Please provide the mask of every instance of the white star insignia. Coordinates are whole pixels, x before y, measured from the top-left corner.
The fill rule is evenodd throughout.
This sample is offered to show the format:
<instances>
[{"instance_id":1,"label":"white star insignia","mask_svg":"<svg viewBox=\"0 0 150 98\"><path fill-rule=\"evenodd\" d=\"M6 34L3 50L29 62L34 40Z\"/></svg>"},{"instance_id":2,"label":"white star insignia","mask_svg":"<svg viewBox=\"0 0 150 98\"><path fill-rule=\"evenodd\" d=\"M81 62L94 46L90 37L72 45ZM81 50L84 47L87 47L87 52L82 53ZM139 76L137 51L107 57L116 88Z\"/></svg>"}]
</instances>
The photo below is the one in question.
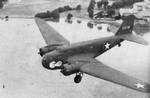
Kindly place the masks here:
<instances>
[{"instance_id":1,"label":"white star insignia","mask_svg":"<svg viewBox=\"0 0 150 98\"><path fill-rule=\"evenodd\" d=\"M144 85L139 83L137 83L134 85L138 88L144 88Z\"/></svg>"},{"instance_id":2,"label":"white star insignia","mask_svg":"<svg viewBox=\"0 0 150 98\"><path fill-rule=\"evenodd\" d=\"M108 42L104 45L105 47L105 49L109 49L110 48L110 44Z\"/></svg>"}]
</instances>

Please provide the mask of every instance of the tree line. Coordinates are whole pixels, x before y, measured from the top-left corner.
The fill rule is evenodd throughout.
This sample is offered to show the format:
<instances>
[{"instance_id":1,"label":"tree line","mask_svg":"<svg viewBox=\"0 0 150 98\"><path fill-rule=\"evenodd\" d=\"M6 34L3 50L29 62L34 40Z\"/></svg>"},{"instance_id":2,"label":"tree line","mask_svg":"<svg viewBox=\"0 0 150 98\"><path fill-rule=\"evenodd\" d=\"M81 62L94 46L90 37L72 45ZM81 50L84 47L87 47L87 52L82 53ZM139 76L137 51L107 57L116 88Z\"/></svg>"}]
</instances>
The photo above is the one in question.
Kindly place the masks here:
<instances>
[{"instance_id":1,"label":"tree line","mask_svg":"<svg viewBox=\"0 0 150 98\"><path fill-rule=\"evenodd\" d=\"M0 0L0 9L2 9L5 3L9 1L7 0Z\"/></svg>"},{"instance_id":2,"label":"tree line","mask_svg":"<svg viewBox=\"0 0 150 98\"><path fill-rule=\"evenodd\" d=\"M113 3L111 7L113 9L117 9L122 8L127 6L131 6L136 2L143 2L145 0L120 0L118 1Z\"/></svg>"}]
</instances>

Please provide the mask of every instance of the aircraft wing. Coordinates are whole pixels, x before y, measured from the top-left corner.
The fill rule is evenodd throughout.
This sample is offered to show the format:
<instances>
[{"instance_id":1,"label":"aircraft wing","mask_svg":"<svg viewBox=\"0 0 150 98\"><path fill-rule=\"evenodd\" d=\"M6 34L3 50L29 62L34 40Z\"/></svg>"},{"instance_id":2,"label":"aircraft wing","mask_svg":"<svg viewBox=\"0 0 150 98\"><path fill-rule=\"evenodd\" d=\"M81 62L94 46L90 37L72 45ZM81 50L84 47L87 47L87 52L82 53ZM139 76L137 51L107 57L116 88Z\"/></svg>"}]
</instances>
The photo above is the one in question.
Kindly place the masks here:
<instances>
[{"instance_id":1,"label":"aircraft wing","mask_svg":"<svg viewBox=\"0 0 150 98\"><path fill-rule=\"evenodd\" d=\"M47 45L58 44L67 44L68 46L69 42L70 41L68 41L62 36L57 32L55 32L57 31L53 28L47 23L43 20L39 18L35 18L35 20L43 37Z\"/></svg>"},{"instance_id":2,"label":"aircraft wing","mask_svg":"<svg viewBox=\"0 0 150 98\"><path fill-rule=\"evenodd\" d=\"M102 63L93 58L92 58L85 56L80 57L80 56L75 57L78 59L74 59L73 62L74 60L77 62L73 64L76 64L76 66L80 66L79 71L90 75L98 78L104 79L104 80L112 82L126 87L136 90L143 92L145 92L150 93L150 85L142 81L127 75L117 70L105 65Z\"/></svg>"}]
</instances>

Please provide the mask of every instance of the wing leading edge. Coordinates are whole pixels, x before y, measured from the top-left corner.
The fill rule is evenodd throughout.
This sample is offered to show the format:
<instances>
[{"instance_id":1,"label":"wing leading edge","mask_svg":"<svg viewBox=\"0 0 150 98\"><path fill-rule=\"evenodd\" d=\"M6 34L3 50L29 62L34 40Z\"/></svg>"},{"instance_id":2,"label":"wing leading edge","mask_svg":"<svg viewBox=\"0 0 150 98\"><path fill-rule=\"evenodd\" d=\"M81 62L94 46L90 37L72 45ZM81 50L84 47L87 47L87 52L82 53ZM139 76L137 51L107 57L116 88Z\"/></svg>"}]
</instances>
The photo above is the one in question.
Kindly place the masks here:
<instances>
[{"instance_id":1,"label":"wing leading edge","mask_svg":"<svg viewBox=\"0 0 150 98\"><path fill-rule=\"evenodd\" d=\"M79 72L82 72L98 78L104 79L104 80L112 82L126 87L139 91L143 92L150 93L150 85L140 80L127 75L117 70L105 65L104 64L100 62L95 59L88 57L90 58L86 58L78 56L78 60L76 59L77 64L81 65L79 70L81 71Z\"/></svg>"},{"instance_id":2,"label":"wing leading edge","mask_svg":"<svg viewBox=\"0 0 150 98\"><path fill-rule=\"evenodd\" d=\"M47 23L43 20L39 18L35 18L35 21L38 26L41 33L47 45L58 44L64 44L68 45L69 43L69 41L67 40L57 32L55 32L57 31L53 28Z\"/></svg>"}]
</instances>

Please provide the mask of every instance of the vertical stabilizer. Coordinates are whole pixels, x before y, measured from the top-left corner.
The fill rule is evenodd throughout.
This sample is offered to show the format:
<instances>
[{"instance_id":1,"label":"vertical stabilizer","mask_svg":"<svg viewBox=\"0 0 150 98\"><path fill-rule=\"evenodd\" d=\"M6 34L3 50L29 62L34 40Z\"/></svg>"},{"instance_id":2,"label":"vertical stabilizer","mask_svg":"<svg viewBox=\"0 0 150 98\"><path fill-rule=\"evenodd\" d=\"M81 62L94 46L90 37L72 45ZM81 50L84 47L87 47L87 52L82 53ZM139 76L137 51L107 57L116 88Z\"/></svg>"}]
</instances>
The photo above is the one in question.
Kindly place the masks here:
<instances>
[{"instance_id":1,"label":"vertical stabilizer","mask_svg":"<svg viewBox=\"0 0 150 98\"><path fill-rule=\"evenodd\" d=\"M134 21L136 17L134 15L130 15L126 17L125 18L122 24L116 33L115 36L120 37L118 38L122 39L134 42L141 44L146 45L149 43L143 39L143 38L139 36L134 34L135 35L132 34L134 23Z\"/></svg>"},{"instance_id":2,"label":"vertical stabilizer","mask_svg":"<svg viewBox=\"0 0 150 98\"><path fill-rule=\"evenodd\" d=\"M116 33L116 35L120 35L121 33L121 35L126 34L131 34L133 29L135 17L134 15L130 15L126 17L125 18L122 24L119 29Z\"/></svg>"}]
</instances>

